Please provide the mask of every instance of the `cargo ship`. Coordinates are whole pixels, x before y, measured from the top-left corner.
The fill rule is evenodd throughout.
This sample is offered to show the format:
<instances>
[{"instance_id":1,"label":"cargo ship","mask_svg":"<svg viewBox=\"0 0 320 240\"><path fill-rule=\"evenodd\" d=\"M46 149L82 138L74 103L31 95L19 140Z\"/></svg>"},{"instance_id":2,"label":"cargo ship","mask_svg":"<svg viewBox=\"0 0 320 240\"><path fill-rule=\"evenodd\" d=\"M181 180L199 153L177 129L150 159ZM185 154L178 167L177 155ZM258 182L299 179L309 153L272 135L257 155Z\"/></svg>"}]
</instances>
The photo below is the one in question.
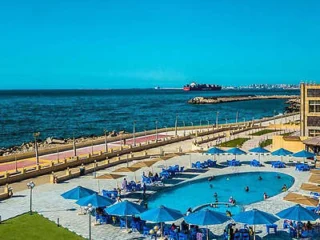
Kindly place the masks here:
<instances>
[{"instance_id":1,"label":"cargo ship","mask_svg":"<svg viewBox=\"0 0 320 240\"><path fill-rule=\"evenodd\" d=\"M218 85L210 84L198 84L194 82L193 82L189 84L184 86L183 89L185 91L217 91L221 90L222 87Z\"/></svg>"}]
</instances>

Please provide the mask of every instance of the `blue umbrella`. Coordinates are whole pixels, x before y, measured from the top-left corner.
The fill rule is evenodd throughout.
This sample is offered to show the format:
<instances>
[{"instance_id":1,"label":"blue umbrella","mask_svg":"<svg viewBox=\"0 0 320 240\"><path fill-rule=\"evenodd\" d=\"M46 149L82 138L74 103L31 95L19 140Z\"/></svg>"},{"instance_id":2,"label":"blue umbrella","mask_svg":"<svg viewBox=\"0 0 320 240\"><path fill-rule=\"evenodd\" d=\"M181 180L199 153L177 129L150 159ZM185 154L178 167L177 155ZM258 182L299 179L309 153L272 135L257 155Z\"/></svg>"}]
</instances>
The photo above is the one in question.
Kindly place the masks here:
<instances>
[{"instance_id":1,"label":"blue umbrella","mask_svg":"<svg viewBox=\"0 0 320 240\"><path fill-rule=\"evenodd\" d=\"M161 223L161 235L162 233L162 223L164 222L168 222L175 221L183 217L183 214L179 211L174 209L168 208L164 206L160 206L160 207L146 211L140 215L140 218L143 220L156 223Z\"/></svg>"},{"instance_id":2,"label":"blue umbrella","mask_svg":"<svg viewBox=\"0 0 320 240\"><path fill-rule=\"evenodd\" d=\"M78 186L60 195L64 198L67 199L79 200L81 198L92 195L93 194L98 192L96 192L90 189L82 187L83 186Z\"/></svg>"},{"instance_id":3,"label":"blue umbrella","mask_svg":"<svg viewBox=\"0 0 320 240\"><path fill-rule=\"evenodd\" d=\"M179 211L174 209L168 208L164 206L160 206L160 207L146 211L140 215L140 217L143 221L144 220L157 223L169 221L174 221L183 217L183 214Z\"/></svg>"},{"instance_id":4,"label":"blue umbrella","mask_svg":"<svg viewBox=\"0 0 320 240\"><path fill-rule=\"evenodd\" d=\"M302 150L302 151L294 153L292 156L294 157L307 158L314 158L315 156L315 154L307 151L306 150Z\"/></svg>"},{"instance_id":5,"label":"blue umbrella","mask_svg":"<svg viewBox=\"0 0 320 240\"><path fill-rule=\"evenodd\" d=\"M271 214L255 209L243 212L233 217L233 220L237 222L249 224L255 226L255 225L268 224L272 224L280 219ZM254 240L255 238L255 233L254 235ZM254 229L253 232L255 232Z\"/></svg>"},{"instance_id":6,"label":"blue umbrella","mask_svg":"<svg viewBox=\"0 0 320 240\"><path fill-rule=\"evenodd\" d=\"M260 157L262 153L269 153L269 151L264 148L260 147L255 147L257 148L250 149L249 152L256 153L260 154L259 155L259 160L260 162Z\"/></svg>"},{"instance_id":7,"label":"blue umbrella","mask_svg":"<svg viewBox=\"0 0 320 240\"><path fill-rule=\"evenodd\" d=\"M272 152L271 154L274 156L281 156L281 161L283 156L291 155L292 153L292 152L283 148L281 148L277 150Z\"/></svg>"},{"instance_id":8,"label":"blue umbrella","mask_svg":"<svg viewBox=\"0 0 320 240\"><path fill-rule=\"evenodd\" d=\"M196 225L205 226L212 225L221 224L231 219L224 214L207 209L204 210L198 211L190 214L184 218L187 223ZM207 227L207 239L209 238L208 229Z\"/></svg>"},{"instance_id":9,"label":"blue umbrella","mask_svg":"<svg viewBox=\"0 0 320 240\"><path fill-rule=\"evenodd\" d=\"M232 148L226 151L228 152L226 153L230 153L235 155L235 159L236 159L236 155L239 155L246 154L246 152L236 147L234 148Z\"/></svg>"},{"instance_id":10,"label":"blue umbrella","mask_svg":"<svg viewBox=\"0 0 320 240\"><path fill-rule=\"evenodd\" d=\"M319 217L318 215L311 211L301 206L300 204L297 204L292 207L285 209L276 214L278 216L281 218L286 219L297 221L314 221L318 219Z\"/></svg>"},{"instance_id":11,"label":"blue umbrella","mask_svg":"<svg viewBox=\"0 0 320 240\"><path fill-rule=\"evenodd\" d=\"M127 227L127 216L130 216L139 214L145 211L145 209L141 206L135 203L126 200L122 202L119 202L111 206L110 206L103 211L107 212L110 215L121 216L125 216L126 218L126 229Z\"/></svg>"},{"instance_id":12,"label":"blue umbrella","mask_svg":"<svg viewBox=\"0 0 320 240\"><path fill-rule=\"evenodd\" d=\"M205 153L210 154L220 154L225 153L225 151L219 148L215 147L211 148Z\"/></svg>"},{"instance_id":13,"label":"blue umbrella","mask_svg":"<svg viewBox=\"0 0 320 240\"><path fill-rule=\"evenodd\" d=\"M205 153L214 155L221 154L225 153L225 151L216 147L214 147L210 149Z\"/></svg>"},{"instance_id":14,"label":"blue umbrella","mask_svg":"<svg viewBox=\"0 0 320 240\"><path fill-rule=\"evenodd\" d=\"M84 197L78 200L76 203L81 206L86 206L89 204L96 208L101 207L105 207L114 204L114 200L111 199L97 194L98 193L95 193L89 196Z\"/></svg>"},{"instance_id":15,"label":"blue umbrella","mask_svg":"<svg viewBox=\"0 0 320 240\"><path fill-rule=\"evenodd\" d=\"M260 147L255 147L257 148L250 149L249 152L256 153L269 153L269 151L264 148Z\"/></svg>"},{"instance_id":16,"label":"blue umbrella","mask_svg":"<svg viewBox=\"0 0 320 240\"><path fill-rule=\"evenodd\" d=\"M139 214L145 211L145 209L141 206L135 203L125 200L126 201L119 202L105 209L105 213L106 211L109 215L122 216L130 216Z\"/></svg>"}]
</instances>

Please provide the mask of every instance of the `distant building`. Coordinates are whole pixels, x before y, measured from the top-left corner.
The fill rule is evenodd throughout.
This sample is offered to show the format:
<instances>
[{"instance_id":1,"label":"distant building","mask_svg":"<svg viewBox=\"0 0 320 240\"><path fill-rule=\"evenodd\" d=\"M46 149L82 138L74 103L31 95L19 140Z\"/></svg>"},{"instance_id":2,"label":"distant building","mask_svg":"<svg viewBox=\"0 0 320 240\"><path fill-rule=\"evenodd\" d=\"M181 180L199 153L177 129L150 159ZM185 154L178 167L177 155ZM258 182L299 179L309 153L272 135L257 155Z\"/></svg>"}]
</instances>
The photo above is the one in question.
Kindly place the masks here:
<instances>
[{"instance_id":1,"label":"distant building","mask_svg":"<svg viewBox=\"0 0 320 240\"><path fill-rule=\"evenodd\" d=\"M300 129L301 136L312 137L316 137L320 136L320 84L308 84L302 83L300 86L300 93L301 97L300 99L301 103L300 112L300 122L301 120Z\"/></svg>"}]
</instances>

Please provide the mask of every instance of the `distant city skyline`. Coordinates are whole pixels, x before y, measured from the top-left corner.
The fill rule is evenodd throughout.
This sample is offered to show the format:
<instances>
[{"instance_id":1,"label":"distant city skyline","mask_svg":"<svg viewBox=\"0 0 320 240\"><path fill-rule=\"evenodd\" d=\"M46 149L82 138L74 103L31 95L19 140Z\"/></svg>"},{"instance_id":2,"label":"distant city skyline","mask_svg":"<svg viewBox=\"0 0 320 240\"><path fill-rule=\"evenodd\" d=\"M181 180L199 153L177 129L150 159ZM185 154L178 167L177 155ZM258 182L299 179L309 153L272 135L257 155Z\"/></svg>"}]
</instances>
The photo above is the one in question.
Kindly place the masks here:
<instances>
[{"instance_id":1,"label":"distant city skyline","mask_svg":"<svg viewBox=\"0 0 320 240\"><path fill-rule=\"evenodd\" d=\"M31 0L27 2L20 0L13 0L0 3L0 30L3 34L0 39L0 69L1 89L91 89L124 88L180 87L193 81L228 86L238 86L254 84L298 84L302 81L312 82L320 80L320 71L318 64L320 34L320 17L318 13L320 2L313 0L308 1L292 0L279 1L273 0L263 2L254 0L240 1L235 0L225 1L164 0L159 2L143 0L137 1L105 1L63 0L49 1Z\"/></svg>"}]
</instances>

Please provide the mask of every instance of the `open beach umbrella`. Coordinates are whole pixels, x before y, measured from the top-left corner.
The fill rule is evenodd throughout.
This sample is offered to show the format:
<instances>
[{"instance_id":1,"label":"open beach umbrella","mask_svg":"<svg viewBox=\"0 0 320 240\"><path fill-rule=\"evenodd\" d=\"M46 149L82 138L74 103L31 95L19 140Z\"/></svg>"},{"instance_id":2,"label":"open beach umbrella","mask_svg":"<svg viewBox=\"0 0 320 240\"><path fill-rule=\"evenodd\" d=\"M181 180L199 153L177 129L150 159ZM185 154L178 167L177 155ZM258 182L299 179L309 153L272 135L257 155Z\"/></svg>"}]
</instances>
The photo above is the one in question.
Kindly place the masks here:
<instances>
[{"instance_id":1,"label":"open beach umbrella","mask_svg":"<svg viewBox=\"0 0 320 240\"><path fill-rule=\"evenodd\" d=\"M225 151L219 148L215 147L211 148L206 152L206 154L210 154L216 156L216 155L225 153ZM215 158L214 160L216 160Z\"/></svg>"},{"instance_id":2,"label":"open beach umbrella","mask_svg":"<svg viewBox=\"0 0 320 240\"><path fill-rule=\"evenodd\" d=\"M179 211L174 209L168 208L164 206L160 206L160 207L148 210L139 215L142 220L143 220L156 223L161 223L161 236L163 231L162 230L163 226L162 225L163 222L168 222L175 221L183 217L183 214Z\"/></svg>"},{"instance_id":3,"label":"open beach umbrella","mask_svg":"<svg viewBox=\"0 0 320 240\"><path fill-rule=\"evenodd\" d=\"M130 216L139 214L145 211L145 209L141 206L135 203L134 203L127 200L120 202L113 204L115 205L110 206L104 210L104 211L110 215L118 216L122 216L126 217L126 229L127 227L127 217Z\"/></svg>"},{"instance_id":4,"label":"open beach umbrella","mask_svg":"<svg viewBox=\"0 0 320 240\"><path fill-rule=\"evenodd\" d=\"M115 179L113 180L118 179L124 177L124 175L115 174L111 174L107 173L108 174L99 175L101 176L96 177L96 179Z\"/></svg>"},{"instance_id":5,"label":"open beach umbrella","mask_svg":"<svg viewBox=\"0 0 320 240\"><path fill-rule=\"evenodd\" d=\"M289 192L283 199L287 201L289 201L300 204L311 206L316 206L320 203L319 202L318 200L313 198L309 196L302 195L297 193Z\"/></svg>"},{"instance_id":6,"label":"open beach umbrella","mask_svg":"<svg viewBox=\"0 0 320 240\"><path fill-rule=\"evenodd\" d=\"M234 154L235 155L235 159L236 159L236 155L239 155L246 154L246 152L236 147L234 148L232 148L226 151L228 153Z\"/></svg>"},{"instance_id":7,"label":"open beach umbrella","mask_svg":"<svg viewBox=\"0 0 320 240\"><path fill-rule=\"evenodd\" d=\"M318 215L311 211L303 207L299 204L297 204L292 207L285 209L276 214L278 216L283 219L287 219L297 221L314 221L318 219L319 217Z\"/></svg>"},{"instance_id":8,"label":"open beach umbrella","mask_svg":"<svg viewBox=\"0 0 320 240\"><path fill-rule=\"evenodd\" d=\"M250 149L249 152L253 153L257 153L259 156L259 160L260 162L260 158L261 154L265 153L269 153L269 151L264 148L260 147L255 147L257 148Z\"/></svg>"},{"instance_id":9,"label":"open beach umbrella","mask_svg":"<svg viewBox=\"0 0 320 240\"><path fill-rule=\"evenodd\" d=\"M67 199L79 200L81 198L92 195L93 194L98 192L96 192L90 189L82 187L83 186L78 186L60 195L64 198Z\"/></svg>"},{"instance_id":10,"label":"open beach umbrella","mask_svg":"<svg viewBox=\"0 0 320 240\"><path fill-rule=\"evenodd\" d=\"M133 167L140 167L138 168L146 167L150 167L152 168L152 172L154 172L152 167L155 163L159 162L155 160L147 160L149 161L144 161L138 162L130 166Z\"/></svg>"},{"instance_id":11,"label":"open beach umbrella","mask_svg":"<svg viewBox=\"0 0 320 240\"><path fill-rule=\"evenodd\" d=\"M134 173L134 177L136 181L136 176L135 172L141 168L139 167L122 167L113 171L114 172L132 172Z\"/></svg>"},{"instance_id":12,"label":"open beach umbrella","mask_svg":"<svg viewBox=\"0 0 320 240\"><path fill-rule=\"evenodd\" d=\"M302 150L302 151L294 153L292 156L295 157L304 158L304 162L306 159L307 158L314 158L315 156L315 154L307 151L306 150Z\"/></svg>"},{"instance_id":13,"label":"open beach umbrella","mask_svg":"<svg viewBox=\"0 0 320 240\"><path fill-rule=\"evenodd\" d=\"M221 224L231 219L224 214L207 209L204 210L199 211L189 214L188 216L184 217L185 221L190 224L204 226L212 225ZM207 229L207 239L209 239L208 228Z\"/></svg>"},{"instance_id":14,"label":"open beach umbrella","mask_svg":"<svg viewBox=\"0 0 320 240\"><path fill-rule=\"evenodd\" d=\"M281 156L281 162L283 157L283 156L287 156L292 154L292 152L283 148L281 148L277 150L272 152L271 154L274 156Z\"/></svg>"},{"instance_id":15,"label":"open beach umbrella","mask_svg":"<svg viewBox=\"0 0 320 240\"><path fill-rule=\"evenodd\" d=\"M76 203L77 204L81 206L86 206L89 204L96 208L101 207L105 207L114 204L115 201L109 198L101 196L96 193L93 194L79 199Z\"/></svg>"},{"instance_id":16,"label":"open beach umbrella","mask_svg":"<svg viewBox=\"0 0 320 240\"><path fill-rule=\"evenodd\" d=\"M253 209L248 211L242 212L238 214L233 217L233 220L240 223L244 223L246 224L253 225L253 230L254 238L255 240L255 231L254 229L255 225L273 224L275 222L279 220L279 218L273 215L266 212L261 211L256 209Z\"/></svg>"}]
</instances>

